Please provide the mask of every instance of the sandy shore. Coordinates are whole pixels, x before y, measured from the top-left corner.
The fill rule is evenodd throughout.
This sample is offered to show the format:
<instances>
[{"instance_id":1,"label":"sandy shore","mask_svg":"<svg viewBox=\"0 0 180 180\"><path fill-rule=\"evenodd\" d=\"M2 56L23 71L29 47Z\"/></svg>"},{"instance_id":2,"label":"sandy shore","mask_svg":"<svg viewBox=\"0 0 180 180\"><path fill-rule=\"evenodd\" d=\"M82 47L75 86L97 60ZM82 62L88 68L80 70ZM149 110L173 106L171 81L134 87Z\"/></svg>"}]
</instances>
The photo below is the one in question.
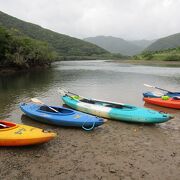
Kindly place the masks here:
<instances>
[{"instance_id":1,"label":"sandy shore","mask_svg":"<svg viewBox=\"0 0 180 180\"><path fill-rule=\"evenodd\" d=\"M106 124L98 128L91 132L86 132L80 129L56 127L38 123L36 123L28 118L23 117L23 123L34 126L52 130L58 133L58 137L50 142L42 145L26 147L20 147L16 148L12 147L0 147L0 169L1 179L11 180L12 179L59 179L63 180L72 179L93 179L130 180L148 179L159 180L179 180L180 174L180 136L179 129L163 128L158 125L140 125L123 123L109 120ZM179 121L179 117L171 121Z\"/></svg>"}]
</instances>

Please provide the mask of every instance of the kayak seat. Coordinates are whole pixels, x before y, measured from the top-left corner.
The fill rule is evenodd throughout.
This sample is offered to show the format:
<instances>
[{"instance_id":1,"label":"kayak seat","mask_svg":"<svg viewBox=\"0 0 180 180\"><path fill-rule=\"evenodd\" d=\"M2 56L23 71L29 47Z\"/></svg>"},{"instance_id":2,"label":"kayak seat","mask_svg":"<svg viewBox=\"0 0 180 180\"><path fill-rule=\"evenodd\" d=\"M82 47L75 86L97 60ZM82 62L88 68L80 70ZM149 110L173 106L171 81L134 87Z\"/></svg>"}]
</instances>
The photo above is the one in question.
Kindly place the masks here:
<instances>
[{"instance_id":1,"label":"kayak seat","mask_svg":"<svg viewBox=\"0 0 180 180\"><path fill-rule=\"evenodd\" d=\"M120 105L116 104L118 105L114 104L108 104L106 105L104 106L106 107L108 107L121 109L125 106Z\"/></svg>"},{"instance_id":2,"label":"kayak seat","mask_svg":"<svg viewBox=\"0 0 180 180\"><path fill-rule=\"evenodd\" d=\"M95 104L95 101L86 99L82 99L79 101L92 104Z\"/></svg>"},{"instance_id":3,"label":"kayak seat","mask_svg":"<svg viewBox=\"0 0 180 180\"><path fill-rule=\"evenodd\" d=\"M55 112L47 106L42 106L38 109L40 110L50 112Z\"/></svg>"},{"instance_id":4,"label":"kayak seat","mask_svg":"<svg viewBox=\"0 0 180 180\"><path fill-rule=\"evenodd\" d=\"M55 107L52 108L54 109L61 113L65 114L69 114L73 113L73 111L68 109L59 108ZM47 106L41 106L39 109L39 110L49 112L56 113L58 113L54 111Z\"/></svg>"},{"instance_id":5,"label":"kayak seat","mask_svg":"<svg viewBox=\"0 0 180 180\"><path fill-rule=\"evenodd\" d=\"M17 125L11 122L8 122L1 120L0 121L0 129L1 129L12 127Z\"/></svg>"}]
</instances>

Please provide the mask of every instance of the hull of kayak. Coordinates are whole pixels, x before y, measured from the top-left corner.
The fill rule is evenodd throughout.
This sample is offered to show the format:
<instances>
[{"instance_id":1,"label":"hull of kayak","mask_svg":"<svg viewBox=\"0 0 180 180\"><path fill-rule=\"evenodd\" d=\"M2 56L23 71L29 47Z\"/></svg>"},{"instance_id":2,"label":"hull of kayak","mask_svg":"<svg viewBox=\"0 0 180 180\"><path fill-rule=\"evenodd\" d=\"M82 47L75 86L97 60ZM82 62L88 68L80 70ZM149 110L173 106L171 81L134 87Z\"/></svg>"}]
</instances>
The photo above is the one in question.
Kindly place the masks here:
<instances>
[{"instance_id":1,"label":"hull of kayak","mask_svg":"<svg viewBox=\"0 0 180 180\"><path fill-rule=\"evenodd\" d=\"M146 97L159 98L163 96L167 96L172 97L180 96L180 92L176 92L172 93L168 92L170 93L163 93L165 94L161 93L150 92L147 92L143 93L143 96Z\"/></svg>"},{"instance_id":2,"label":"hull of kayak","mask_svg":"<svg viewBox=\"0 0 180 180\"><path fill-rule=\"evenodd\" d=\"M180 100L176 100L172 98L167 99L169 100L164 100L161 98L143 98L144 101L148 103L161 106L170 108L179 109L180 109Z\"/></svg>"},{"instance_id":3,"label":"hull of kayak","mask_svg":"<svg viewBox=\"0 0 180 180\"><path fill-rule=\"evenodd\" d=\"M7 126L6 128L0 128L0 146L21 146L39 144L44 143L49 141L55 137L57 135L54 133L48 132L44 132L43 129L41 129L30 126L19 124L17 124L5 121L0 120L0 124L3 124Z\"/></svg>"},{"instance_id":4,"label":"hull of kayak","mask_svg":"<svg viewBox=\"0 0 180 180\"><path fill-rule=\"evenodd\" d=\"M163 114L156 111L151 110L143 108L141 108L129 105L124 105L106 102L105 102L98 100L93 101L93 99L92 98L89 102L91 103L85 102L83 102L80 100L68 95L64 95L63 97L62 95L62 99L66 105L70 106L70 107L80 111L84 112L98 116L111 119L129 122L149 123L161 123L167 121L172 118L172 116L167 114Z\"/></svg>"},{"instance_id":5,"label":"hull of kayak","mask_svg":"<svg viewBox=\"0 0 180 180\"><path fill-rule=\"evenodd\" d=\"M86 130L90 130L94 128L95 127L102 125L104 122L105 121L101 118L100 118L83 113L70 109L62 107L51 107L57 110L59 112L54 112L46 106L39 105L31 103L25 104L27 103L21 103L20 106L21 110L28 116L40 122L50 124L62 126L81 127Z\"/></svg>"}]
</instances>

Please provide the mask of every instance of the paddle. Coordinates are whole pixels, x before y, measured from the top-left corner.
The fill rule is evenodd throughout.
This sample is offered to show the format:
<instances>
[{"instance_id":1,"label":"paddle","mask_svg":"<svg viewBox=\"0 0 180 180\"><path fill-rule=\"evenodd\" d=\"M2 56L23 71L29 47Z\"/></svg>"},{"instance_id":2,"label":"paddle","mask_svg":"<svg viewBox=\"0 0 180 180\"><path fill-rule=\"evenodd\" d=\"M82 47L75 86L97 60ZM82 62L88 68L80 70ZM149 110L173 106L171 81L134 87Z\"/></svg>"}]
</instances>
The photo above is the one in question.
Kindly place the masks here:
<instances>
[{"instance_id":1,"label":"paddle","mask_svg":"<svg viewBox=\"0 0 180 180\"><path fill-rule=\"evenodd\" d=\"M146 84L144 84L144 86L157 89L168 92L168 93L172 93L172 94L176 92L172 92L168 90L157 87Z\"/></svg>"},{"instance_id":2,"label":"paddle","mask_svg":"<svg viewBox=\"0 0 180 180\"><path fill-rule=\"evenodd\" d=\"M59 112L57 110L47 105L43 102L36 98L31 98L31 100L32 102L41 104L47 106L47 107L55 112Z\"/></svg>"},{"instance_id":3,"label":"paddle","mask_svg":"<svg viewBox=\"0 0 180 180\"><path fill-rule=\"evenodd\" d=\"M59 88L59 91L58 92L63 95L67 94L68 93L74 95L79 96L79 95L71 92L63 88Z\"/></svg>"}]
</instances>

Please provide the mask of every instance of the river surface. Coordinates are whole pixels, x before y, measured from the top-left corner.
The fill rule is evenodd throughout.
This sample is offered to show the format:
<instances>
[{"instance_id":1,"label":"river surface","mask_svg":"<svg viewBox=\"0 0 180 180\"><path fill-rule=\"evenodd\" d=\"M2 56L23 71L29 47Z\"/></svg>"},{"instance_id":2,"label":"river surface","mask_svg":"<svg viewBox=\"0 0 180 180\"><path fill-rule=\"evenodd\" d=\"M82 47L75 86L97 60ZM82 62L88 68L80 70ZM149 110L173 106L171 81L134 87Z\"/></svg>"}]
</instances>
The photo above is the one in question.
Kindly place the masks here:
<instances>
[{"instance_id":1,"label":"river surface","mask_svg":"<svg viewBox=\"0 0 180 180\"><path fill-rule=\"evenodd\" d=\"M143 86L144 83L157 86L173 91L180 91L180 68L172 67L162 67L135 65L110 61L64 61L53 64L50 70L33 71L26 73L18 73L11 75L0 77L0 119L7 119L19 123L29 124L23 118L21 110L19 108L19 103L24 101L27 102L30 98L35 97L43 101L49 105L62 105L58 91L59 86L65 88L68 90L84 96L105 100L131 104L142 107L146 107L161 111L167 112L175 115L175 119L157 126L157 128L180 129L180 111L178 110L171 109L145 104L142 99L142 93L151 89ZM31 123L35 125L36 121Z\"/></svg>"}]
</instances>

